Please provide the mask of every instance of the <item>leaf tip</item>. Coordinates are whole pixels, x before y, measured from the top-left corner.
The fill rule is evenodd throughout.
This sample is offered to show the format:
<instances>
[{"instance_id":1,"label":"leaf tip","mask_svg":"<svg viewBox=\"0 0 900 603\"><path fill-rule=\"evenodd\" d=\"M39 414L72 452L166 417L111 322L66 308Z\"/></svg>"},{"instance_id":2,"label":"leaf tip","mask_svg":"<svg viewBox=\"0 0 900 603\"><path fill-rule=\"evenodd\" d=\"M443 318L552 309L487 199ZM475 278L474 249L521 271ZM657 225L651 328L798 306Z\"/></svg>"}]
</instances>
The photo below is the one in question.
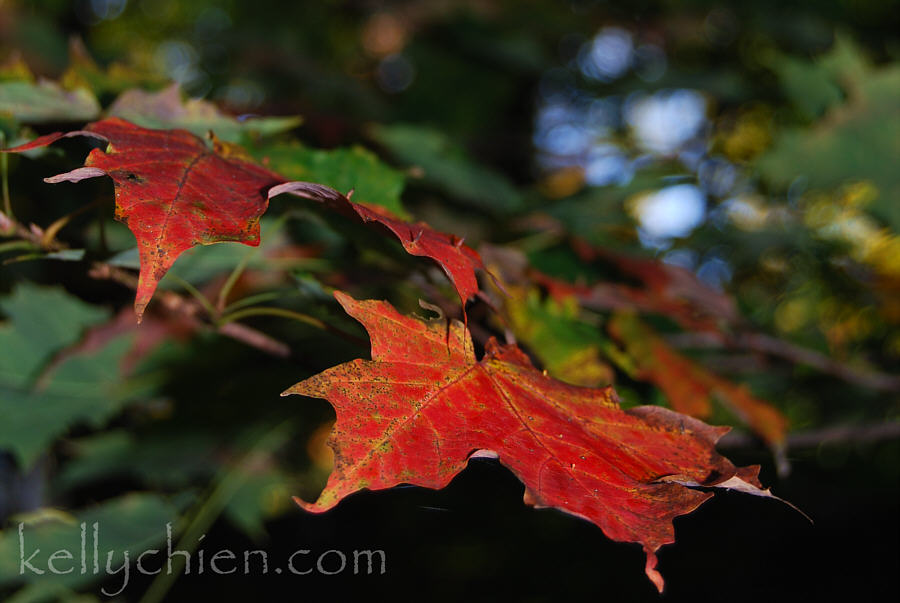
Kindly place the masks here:
<instances>
[{"instance_id":1,"label":"leaf tip","mask_svg":"<svg viewBox=\"0 0 900 603\"><path fill-rule=\"evenodd\" d=\"M349 304L356 300L349 295L339 290L335 290L333 294L335 298L342 306L346 308L348 303Z\"/></svg>"},{"instance_id":2,"label":"leaf tip","mask_svg":"<svg viewBox=\"0 0 900 603\"><path fill-rule=\"evenodd\" d=\"M321 513L329 510L335 506L339 499L333 499L328 502L330 503L323 504L321 495L320 499L313 503L306 502L298 496L293 496L292 499L299 507L308 512L317 513Z\"/></svg>"},{"instance_id":3,"label":"leaf tip","mask_svg":"<svg viewBox=\"0 0 900 603\"><path fill-rule=\"evenodd\" d=\"M660 594L663 592L665 584L662 576L656 568L658 563L657 557L654 552L647 548L644 549L646 556L645 573L657 589Z\"/></svg>"},{"instance_id":4,"label":"leaf tip","mask_svg":"<svg viewBox=\"0 0 900 603\"><path fill-rule=\"evenodd\" d=\"M69 182L76 183L82 180L98 177L106 175L106 171L95 167L81 167L71 171L42 179L44 182L50 184L55 184L63 182Z\"/></svg>"},{"instance_id":5,"label":"leaf tip","mask_svg":"<svg viewBox=\"0 0 900 603\"><path fill-rule=\"evenodd\" d=\"M143 318L144 314L146 308L149 303L149 295L145 298L141 296L135 300L134 306L134 310L136 318L138 324L142 323Z\"/></svg>"},{"instance_id":6,"label":"leaf tip","mask_svg":"<svg viewBox=\"0 0 900 603\"><path fill-rule=\"evenodd\" d=\"M292 395L308 395L309 390L305 386L311 378L306 380L299 382L295 384L281 393L280 395L284 397Z\"/></svg>"}]
</instances>

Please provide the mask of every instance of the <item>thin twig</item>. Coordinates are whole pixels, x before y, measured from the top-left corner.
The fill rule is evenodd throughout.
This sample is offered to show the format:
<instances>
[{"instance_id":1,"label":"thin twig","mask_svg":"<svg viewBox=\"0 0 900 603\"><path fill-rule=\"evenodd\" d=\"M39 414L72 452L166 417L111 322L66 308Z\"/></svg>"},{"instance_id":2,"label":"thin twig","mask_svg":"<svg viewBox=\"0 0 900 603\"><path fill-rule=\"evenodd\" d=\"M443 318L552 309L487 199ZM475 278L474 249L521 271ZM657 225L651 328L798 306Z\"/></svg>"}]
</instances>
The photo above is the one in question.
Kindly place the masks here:
<instances>
[{"instance_id":1,"label":"thin twig","mask_svg":"<svg viewBox=\"0 0 900 603\"><path fill-rule=\"evenodd\" d=\"M793 433L788 436L786 444L788 449L811 448L826 444L863 443L873 443L900 438L900 421L888 421L890 422L855 425L845 425L833 426L820 429ZM729 432L718 442L718 447L728 449L753 448L760 443L759 439L747 433Z\"/></svg>"},{"instance_id":2,"label":"thin twig","mask_svg":"<svg viewBox=\"0 0 900 603\"><path fill-rule=\"evenodd\" d=\"M2 185L3 212L8 220L14 220L11 204L11 200L9 191L8 174L8 155L5 153L0 153L0 180L2 180ZM6 141L4 133L0 132L0 146L5 146ZM5 228L1 230L7 230Z\"/></svg>"},{"instance_id":3,"label":"thin twig","mask_svg":"<svg viewBox=\"0 0 900 603\"><path fill-rule=\"evenodd\" d=\"M168 275L171 277L184 289L201 305L208 314L208 315L214 319L220 315L218 311L206 297L203 293L192 284L186 280L171 273Z\"/></svg>"},{"instance_id":4,"label":"thin twig","mask_svg":"<svg viewBox=\"0 0 900 603\"><path fill-rule=\"evenodd\" d=\"M171 291L157 293L162 306L171 312L176 313L189 320L195 329L213 329L220 334L233 339L271 355L284 358L290 356L290 349L288 345L266 334L245 325L231 324L214 327L201 320L202 311L199 303ZM88 276L100 280L111 280L136 291L138 284L138 278L130 272L115 266L101 262L92 262L88 271ZM36 247L51 251L61 251L69 248L58 240L45 241L43 231L34 225L29 229L14 219L10 219L13 233L23 240L31 243Z\"/></svg>"},{"instance_id":5,"label":"thin twig","mask_svg":"<svg viewBox=\"0 0 900 603\"><path fill-rule=\"evenodd\" d=\"M694 348L728 348L749 350L783 358L792 362L805 365L835 376L851 383L875 390L895 392L900 391L900 377L875 371L858 368L832 359L818 352L764 334L739 334L731 336L713 333L681 333L667 338L668 342L677 347Z\"/></svg>"},{"instance_id":6,"label":"thin twig","mask_svg":"<svg viewBox=\"0 0 900 603\"><path fill-rule=\"evenodd\" d=\"M330 325L319 319L312 316L283 308L256 306L236 311L220 318L219 323L224 326L240 319L255 316L273 316L291 319L334 334L348 341L364 347L368 347L368 341Z\"/></svg>"},{"instance_id":7,"label":"thin twig","mask_svg":"<svg viewBox=\"0 0 900 603\"><path fill-rule=\"evenodd\" d=\"M238 323L229 323L218 327L215 330L220 334L238 341L267 353L273 356L285 358L291 356L291 351L288 345L266 334L245 325Z\"/></svg>"},{"instance_id":8,"label":"thin twig","mask_svg":"<svg viewBox=\"0 0 900 603\"><path fill-rule=\"evenodd\" d=\"M81 206L74 211L56 220L48 227L44 230L43 241L43 246L47 246L54 241L58 232L70 222L74 218L86 212L95 207L99 207L105 199L99 198L92 202Z\"/></svg>"},{"instance_id":9,"label":"thin twig","mask_svg":"<svg viewBox=\"0 0 900 603\"><path fill-rule=\"evenodd\" d=\"M262 332L247 326L235 323L224 324L217 327L204 323L200 318L201 313L200 303L171 291L165 291L157 294L161 306L171 313L180 315L189 320L196 329L212 329L220 334L277 357L285 358L291 355L290 346ZM89 272L89 276L96 279L104 279L111 280L132 289L136 289L138 280L134 275L122 269L99 262L95 262Z\"/></svg>"}]
</instances>

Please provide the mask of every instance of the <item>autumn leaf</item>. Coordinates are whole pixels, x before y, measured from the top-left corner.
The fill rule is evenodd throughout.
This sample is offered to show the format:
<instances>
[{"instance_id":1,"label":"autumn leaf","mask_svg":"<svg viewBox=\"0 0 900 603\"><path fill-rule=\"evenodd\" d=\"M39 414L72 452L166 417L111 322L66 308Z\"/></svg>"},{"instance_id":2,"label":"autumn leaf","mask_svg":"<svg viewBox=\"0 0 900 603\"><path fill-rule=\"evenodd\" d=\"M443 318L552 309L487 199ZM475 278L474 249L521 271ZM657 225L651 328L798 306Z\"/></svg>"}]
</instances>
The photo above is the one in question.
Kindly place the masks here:
<instances>
[{"instance_id":1,"label":"autumn leaf","mask_svg":"<svg viewBox=\"0 0 900 603\"><path fill-rule=\"evenodd\" d=\"M409 254L429 258L441 267L453 284L464 308L467 301L479 291L474 269L486 270L482 260L477 252L465 245L461 238L435 230L423 222L412 224L402 220L383 207L352 202L349 197L327 186L306 182L288 182L272 188L269 192L270 198L283 193L289 193L322 203L338 212L368 224L373 224L385 228L395 236Z\"/></svg>"},{"instance_id":2,"label":"autumn leaf","mask_svg":"<svg viewBox=\"0 0 900 603\"><path fill-rule=\"evenodd\" d=\"M617 283L600 283L593 285L570 284L542 273L531 267L523 253L513 248L483 245L481 250L492 271L501 277L509 294L500 303L509 326L517 336L534 348L536 356L553 375L576 384L560 370L560 362L569 359L567 365L582 371L590 367L589 361L596 355L597 345L607 343L600 333L590 331L591 326L574 320L578 306L615 311L608 325L609 333L625 347L624 352L603 344L603 353L634 378L652 383L663 392L672 408L678 412L704 419L711 417L714 399L721 403L773 447L781 459L788 426L786 417L769 403L754 396L746 386L735 384L709 371L671 348L658 334L635 315L635 311L663 314L686 326L718 332L717 324L707 312L695 306L690 297L707 289L694 275L684 273L682 268L654 261L601 252L618 262L647 284L645 290ZM723 311L734 304L723 293L711 292L718 300L709 303ZM526 289L532 282L540 284L547 292L547 299L542 303L535 289ZM543 304L544 312L536 312ZM553 325L547 334L547 324Z\"/></svg>"},{"instance_id":3,"label":"autumn leaf","mask_svg":"<svg viewBox=\"0 0 900 603\"><path fill-rule=\"evenodd\" d=\"M626 346L626 351L634 360L637 367L636 377L654 384L661 389L675 410L700 418L706 418L711 414L713 397L729 409L769 444L778 450L784 445L788 424L786 417L769 403L754 396L746 386L736 384L713 373L674 350L658 335L633 314L617 312L609 323L610 333Z\"/></svg>"},{"instance_id":4,"label":"autumn leaf","mask_svg":"<svg viewBox=\"0 0 900 603\"><path fill-rule=\"evenodd\" d=\"M106 175L113 179L116 187L116 217L127 224L137 238L140 260L140 280L135 302L135 311L140 319L160 280L181 253L197 245L228 241L236 241L255 246L259 244L259 218L267 209L268 199L282 193L290 193L320 202L335 211L386 230L398 238L408 254L430 258L443 269L453 284L463 305L479 291L474 269L485 269L481 257L458 237L434 230L424 223L408 223L383 207L350 201L350 197L326 186L304 182L286 182L282 176L254 163L239 146L216 140L212 150L199 138L184 130L147 130L117 117L87 125L82 131L49 134L5 151L22 152L48 145L64 137L89 136L108 141L107 152L96 149L89 154L84 167L46 179L49 183L70 182Z\"/></svg>"},{"instance_id":5,"label":"autumn leaf","mask_svg":"<svg viewBox=\"0 0 900 603\"><path fill-rule=\"evenodd\" d=\"M402 316L386 301L358 301L338 291L335 295L346 311L364 325L372 339L372 360L356 360L331 368L294 386L282 395L297 394L328 399L336 409L337 420L329 442L335 453L335 468L316 503L296 502L313 513L329 510L349 495L362 489L379 490L405 483L441 489L475 456L494 456L525 483L525 503L540 507L553 507L596 523L613 540L642 543L647 559L645 572L661 591L664 582L655 568L658 547L674 542L673 518L690 512L713 495L691 486L730 488L770 497L757 480L758 467L737 468L715 451L715 443L729 428L710 426L689 417L652 405L622 410L612 387L596 389L568 385L539 372L516 346L489 341L482 361L476 361L472 340L462 323Z\"/></svg>"},{"instance_id":6,"label":"autumn leaf","mask_svg":"<svg viewBox=\"0 0 900 603\"><path fill-rule=\"evenodd\" d=\"M47 145L63 137L85 135L102 139L110 143L106 150L95 149L88 155L84 167L46 179L50 183L73 182L104 175L110 176L115 183L116 219L126 223L136 237L140 256L140 277L135 300L135 312L140 319L160 280L182 252L195 246L225 241L236 241L253 246L259 245L259 219L268 206L267 189L282 181L278 175L219 148L211 149L199 138L184 130L154 130L142 128L116 117L87 125L83 131L47 135L8 151L19 152Z\"/></svg>"}]
</instances>

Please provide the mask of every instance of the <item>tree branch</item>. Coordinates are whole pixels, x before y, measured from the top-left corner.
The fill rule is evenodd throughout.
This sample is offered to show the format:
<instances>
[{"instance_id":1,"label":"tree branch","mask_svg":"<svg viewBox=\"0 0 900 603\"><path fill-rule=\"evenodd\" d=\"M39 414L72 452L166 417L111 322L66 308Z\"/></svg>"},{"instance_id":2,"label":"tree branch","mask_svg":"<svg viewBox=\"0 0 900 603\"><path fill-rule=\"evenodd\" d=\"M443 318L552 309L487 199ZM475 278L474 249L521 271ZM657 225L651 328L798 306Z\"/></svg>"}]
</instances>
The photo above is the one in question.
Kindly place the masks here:
<instances>
[{"instance_id":1,"label":"tree branch","mask_svg":"<svg viewBox=\"0 0 900 603\"><path fill-rule=\"evenodd\" d=\"M788 449L812 448L824 444L863 443L872 443L900 438L900 421L888 421L890 422L855 425L842 425L807 431L793 433L788 436L786 445ZM717 446L726 449L753 448L759 444L759 439L747 433L733 432L728 432L719 442Z\"/></svg>"},{"instance_id":2,"label":"tree branch","mask_svg":"<svg viewBox=\"0 0 900 603\"><path fill-rule=\"evenodd\" d=\"M900 391L900 377L855 367L832 359L821 353L767 335L750 333L746 334L728 335L712 333L690 333L686 332L667 337L667 341L675 347L684 348L726 348L750 350L772 356L780 357L795 363L805 365L835 376L845 381L871 389L882 391L896 392Z\"/></svg>"},{"instance_id":3,"label":"tree branch","mask_svg":"<svg viewBox=\"0 0 900 603\"><path fill-rule=\"evenodd\" d=\"M202 320L203 311L197 302L171 291L164 291L157 294L160 304L168 311L186 318L196 330L212 329L218 333L273 356L284 358L291 356L290 346L262 332L242 324L232 323L216 327ZM29 228L5 215L4 220L14 235L48 251L61 251L69 248L64 243L45 237L44 231L34 224ZM111 280L133 290L137 290L138 278L129 271L101 262L92 262L88 271L88 276L100 280Z\"/></svg>"}]
</instances>

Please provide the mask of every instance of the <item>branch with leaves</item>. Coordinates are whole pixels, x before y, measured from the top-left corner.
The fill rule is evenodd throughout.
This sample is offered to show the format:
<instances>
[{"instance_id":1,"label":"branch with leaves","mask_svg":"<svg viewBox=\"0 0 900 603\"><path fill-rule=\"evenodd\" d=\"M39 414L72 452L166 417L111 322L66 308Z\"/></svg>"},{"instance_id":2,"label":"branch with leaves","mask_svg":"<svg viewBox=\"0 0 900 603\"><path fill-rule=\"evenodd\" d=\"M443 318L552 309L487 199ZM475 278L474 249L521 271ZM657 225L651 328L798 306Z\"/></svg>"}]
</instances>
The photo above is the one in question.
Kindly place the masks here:
<instances>
[{"instance_id":1,"label":"branch with leaves","mask_svg":"<svg viewBox=\"0 0 900 603\"><path fill-rule=\"evenodd\" d=\"M779 407L679 349L701 345L763 353L805 364L871 390L898 391L900 384L894 376L856 369L777 338L751 332L731 297L706 285L691 271L587 242L563 229L521 245L469 247L464 238L408 219L397 188L379 198L379 188L362 182L346 187L309 169L322 157L288 145L261 143L263 131L284 132L298 121L238 122L207 105L184 105L177 87L158 92L126 91L103 117L76 131L50 133L2 151L4 212L0 213L1 253L23 251L16 259L82 257L59 236L106 198L86 203L42 228L15 219L7 181L8 154L38 154L62 139L88 140L93 146L82 166L43 180L56 186L109 176L115 188L115 216L134 236L137 276L112 254L86 261L88 277L116 282L134 292L134 316L147 334L154 319L185 324L191 333L215 332L277 358L297 357L301 345L286 328L275 335L242 322L260 320L309 326L328 338L371 349L371 360L356 358L322 370L317 358L299 363L315 372L283 393L328 400L337 417L328 441L335 460L324 489L313 502L294 497L300 508L322 513L360 490L385 490L405 483L442 489L474 458L493 457L523 481L526 505L555 508L594 523L612 540L641 544L646 556L645 573L660 592L665 584L657 568L657 550L674 541L673 518L690 513L723 488L777 500L759 479L760 466L738 467L715 450L728 428L706 424L724 415L755 435L729 435L721 447L742 447L760 437L775 452L784 471L786 447L829 441L895 437L896 426L788 434L788 419ZM244 259L217 269L215 286L207 287L170 273L188 252L218 243L267 244L261 222L289 213L280 205L292 203L317 215L316 229L340 234L350 264L308 283L293 269L278 270L277 256L260 260L276 267L277 282L307 287L318 312L266 303L283 301L281 294ZM119 333L112 321L94 321L79 304L68 298L59 305L84 318L28 361L29 378L0 385L27 400L62 388L59 374L69 377L82 355ZM605 275L590 282L568 280L538 269L526 250L546 243L576 257L579 268ZM366 152L352 151L331 157L336 163L374 170L379 184L397 175ZM187 526L184 539L206 528L226 503L217 489ZM322 315L339 311L335 302L367 330L369 341ZM429 321L396 309L423 294L420 306L439 315ZM22 441L6 444L0 429L0 445L17 451L25 465L38 453ZM102 425L111 415L88 410L72 418ZM635 392L652 392L672 410L635 400ZM10 311L9 327L24 329L29 317ZM45 433L40 446L50 446L68 426ZM168 273L186 294L159 286ZM382 286L397 274L413 274L396 288ZM153 586L151 599L168 589L174 577ZM296 231L285 247L307 243ZM367 299L388 290L393 302ZM199 135L211 119L219 132ZM230 497L239 480L226 479Z\"/></svg>"}]
</instances>

